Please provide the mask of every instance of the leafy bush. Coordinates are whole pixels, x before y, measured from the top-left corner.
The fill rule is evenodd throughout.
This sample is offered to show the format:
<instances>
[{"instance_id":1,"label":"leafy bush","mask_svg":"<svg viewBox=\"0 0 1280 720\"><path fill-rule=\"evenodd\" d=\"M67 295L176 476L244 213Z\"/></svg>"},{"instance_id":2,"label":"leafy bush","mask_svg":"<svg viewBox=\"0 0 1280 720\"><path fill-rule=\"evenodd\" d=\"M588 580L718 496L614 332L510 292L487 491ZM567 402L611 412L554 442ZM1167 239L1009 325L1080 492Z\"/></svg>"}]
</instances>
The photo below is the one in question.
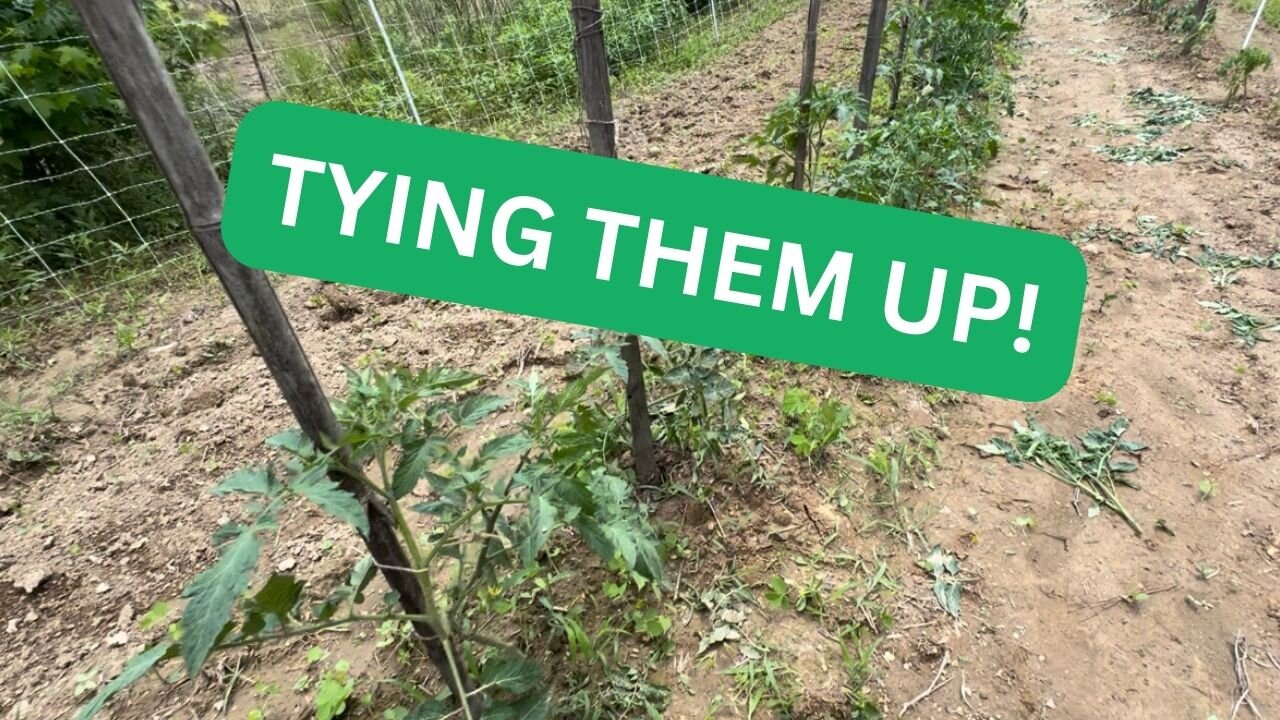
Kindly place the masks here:
<instances>
[{"instance_id":1,"label":"leafy bush","mask_svg":"<svg viewBox=\"0 0 1280 720\"><path fill-rule=\"evenodd\" d=\"M11 2L0 5L0 27L5 27L0 62L8 73L0 81L0 190L5 194L5 212L29 243L40 246L38 258L29 253L7 222L0 234L0 288L18 288L49 273L138 249L140 239L166 235L181 227L181 217L165 210L173 202L130 124L130 119L67 0L35 0L29 3ZM179 83L189 83L194 64L220 53L228 19L215 11L179 5L173 0L146 0L141 4L152 36ZM82 160L114 194L108 199L97 182L81 169ZM79 161L58 140L67 140ZM10 295L0 302L24 299ZM106 228L90 238L87 233Z\"/></svg>"}]
</instances>

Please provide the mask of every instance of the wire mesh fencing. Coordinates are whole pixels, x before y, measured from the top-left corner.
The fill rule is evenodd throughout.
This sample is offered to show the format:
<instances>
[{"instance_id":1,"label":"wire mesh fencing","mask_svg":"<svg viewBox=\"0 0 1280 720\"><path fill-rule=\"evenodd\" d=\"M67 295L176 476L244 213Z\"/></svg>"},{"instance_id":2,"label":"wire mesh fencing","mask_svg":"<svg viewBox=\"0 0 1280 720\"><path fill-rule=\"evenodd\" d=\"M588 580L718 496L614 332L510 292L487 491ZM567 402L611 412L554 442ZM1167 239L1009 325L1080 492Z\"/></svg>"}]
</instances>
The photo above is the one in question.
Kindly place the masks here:
<instances>
[{"instance_id":1,"label":"wire mesh fencing","mask_svg":"<svg viewBox=\"0 0 1280 720\"><path fill-rule=\"evenodd\" d=\"M280 100L496 136L584 147L569 0L140 0L151 36L180 89L207 150L224 177L237 123L253 106L269 100ZM83 311L94 313L155 291L148 278L179 281L198 272L180 211L66 0L18 0L0 7L0 334ZM612 74L624 78L696 65L700 58L733 41L736 27L791 0L603 0L606 46Z\"/></svg>"}]
</instances>

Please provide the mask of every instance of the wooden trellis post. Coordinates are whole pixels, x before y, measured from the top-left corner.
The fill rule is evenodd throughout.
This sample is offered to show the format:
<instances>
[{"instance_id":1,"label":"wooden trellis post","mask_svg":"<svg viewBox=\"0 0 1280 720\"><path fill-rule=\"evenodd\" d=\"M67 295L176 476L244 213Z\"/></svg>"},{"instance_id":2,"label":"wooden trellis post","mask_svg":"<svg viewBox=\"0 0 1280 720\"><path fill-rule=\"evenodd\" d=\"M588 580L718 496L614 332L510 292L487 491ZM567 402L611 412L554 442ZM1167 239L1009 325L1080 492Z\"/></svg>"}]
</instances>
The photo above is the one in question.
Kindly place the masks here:
<instances>
[{"instance_id":1,"label":"wooden trellis post","mask_svg":"<svg viewBox=\"0 0 1280 720\"><path fill-rule=\"evenodd\" d=\"M891 94L888 113L890 117L894 117L899 102L903 72L910 38L910 29L912 8L909 4L901 10L898 22L899 28L898 48L896 53L891 86Z\"/></svg>"},{"instance_id":2,"label":"wooden trellis post","mask_svg":"<svg viewBox=\"0 0 1280 720\"><path fill-rule=\"evenodd\" d=\"M237 16L253 64L265 97L272 101L272 97L265 73L259 59L249 19L247 15L242 8L238 0L230 0L233 9Z\"/></svg>"},{"instance_id":3,"label":"wooden trellis post","mask_svg":"<svg viewBox=\"0 0 1280 720\"><path fill-rule=\"evenodd\" d=\"M332 446L342 433L328 401L266 274L242 265L228 254L220 230L224 197L223 188L133 0L72 0L91 40L180 204L189 228L225 290L285 398L300 428L318 448ZM361 500L368 517L370 533L364 542L390 587L398 593L405 613L422 617L428 608L387 506L360 483L338 472L332 479ZM463 666L452 666L450 658L462 658L459 647L448 648L427 622L413 622L416 634L427 654L458 701L467 703L472 718L482 718L484 703Z\"/></svg>"},{"instance_id":4,"label":"wooden trellis post","mask_svg":"<svg viewBox=\"0 0 1280 720\"><path fill-rule=\"evenodd\" d=\"M795 170L792 187L798 190L804 189L807 158L809 151L808 142L810 129L809 124L809 97L812 93L816 60L816 46L821 6L821 0L810 0L803 49L802 70L799 91L799 123L794 154Z\"/></svg>"},{"instance_id":5,"label":"wooden trellis post","mask_svg":"<svg viewBox=\"0 0 1280 720\"><path fill-rule=\"evenodd\" d=\"M610 80L604 39L603 14L599 0L572 0L571 14L575 32L574 45L589 148L592 154L610 157L617 157L615 122L611 100ZM638 336L631 334L626 337L621 353L627 365L626 393L632 438L632 451L637 479L643 483L654 483L659 476L644 379L644 369Z\"/></svg>"},{"instance_id":6,"label":"wooden trellis post","mask_svg":"<svg viewBox=\"0 0 1280 720\"><path fill-rule=\"evenodd\" d=\"M888 0L872 0L871 7L859 81L859 92L863 102L864 113L859 114L855 120L855 126L859 129L865 130L869 125L872 102L883 38L883 32L886 20Z\"/></svg>"}]
</instances>

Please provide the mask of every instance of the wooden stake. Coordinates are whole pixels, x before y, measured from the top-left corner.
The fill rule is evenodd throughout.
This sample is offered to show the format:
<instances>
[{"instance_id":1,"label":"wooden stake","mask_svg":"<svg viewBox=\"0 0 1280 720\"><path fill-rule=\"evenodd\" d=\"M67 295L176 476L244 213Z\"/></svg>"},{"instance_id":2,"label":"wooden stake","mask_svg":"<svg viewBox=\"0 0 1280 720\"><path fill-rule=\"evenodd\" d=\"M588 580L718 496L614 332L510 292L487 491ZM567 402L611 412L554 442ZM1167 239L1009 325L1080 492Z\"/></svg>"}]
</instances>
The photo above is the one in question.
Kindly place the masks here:
<instances>
[{"instance_id":1,"label":"wooden stake","mask_svg":"<svg viewBox=\"0 0 1280 720\"><path fill-rule=\"evenodd\" d=\"M808 143L810 130L809 123L809 97L812 93L816 60L816 47L821 5L821 0L809 0L806 30L804 39L801 80L799 90L799 124L794 153L795 171L792 185L793 189L802 190L805 186L805 174L809 150Z\"/></svg>"},{"instance_id":2,"label":"wooden stake","mask_svg":"<svg viewBox=\"0 0 1280 720\"><path fill-rule=\"evenodd\" d=\"M572 0L571 14L575 31L575 53L590 153L607 157L617 157L615 121L612 108L609 72L604 40L603 15L599 0ZM628 369L626 388L629 421L632 437L632 451L637 479L641 483L651 484L658 480L659 474L644 381L644 368L638 336L628 334L621 352Z\"/></svg>"},{"instance_id":3,"label":"wooden stake","mask_svg":"<svg viewBox=\"0 0 1280 720\"><path fill-rule=\"evenodd\" d=\"M265 97L269 102L272 98L266 77L258 56L247 14L243 10L238 0L230 0L239 20L248 49Z\"/></svg>"},{"instance_id":4,"label":"wooden stake","mask_svg":"<svg viewBox=\"0 0 1280 720\"><path fill-rule=\"evenodd\" d=\"M864 113L859 114L855 120L855 127L864 131L869 125L870 115L883 37L883 32L886 20L888 0L872 0L866 42L863 55L859 83L859 92L863 102Z\"/></svg>"},{"instance_id":5,"label":"wooden stake","mask_svg":"<svg viewBox=\"0 0 1280 720\"><path fill-rule=\"evenodd\" d=\"M659 480L659 471L653 439L644 376L644 369L638 337L634 333L627 336L621 353L626 363L628 372L626 387L629 420L632 434L632 450L637 480L645 484L653 484Z\"/></svg>"},{"instance_id":6,"label":"wooden stake","mask_svg":"<svg viewBox=\"0 0 1280 720\"><path fill-rule=\"evenodd\" d=\"M224 194L220 182L133 0L72 0L87 33L178 200L190 230L214 270L286 400L302 431L319 447L330 447L343 434L293 329L265 273L241 265L227 252L220 231ZM425 615L427 603L397 534L388 506L361 484L338 472L332 478L358 497L366 508L370 529L365 544L407 614ZM481 718L484 703L463 667L452 668L448 653L460 659L460 647L447 647L429 623L414 622L415 631L426 652L459 702L467 702L472 718Z\"/></svg>"},{"instance_id":7,"label":"wooden stake","mask_svg":"<svg viewBox=\"0 0 1280 720\"><path fill-rule=\"evenodd\" d=\"M910 5L901 12L899 22L899 36L891 86L891 95L888 113L890 117L895 116L900 97L902 77L910 33L911 9Z\"/></svg>"},{"instance_id":8,"label":"wooden stake","mask_svg":"<svg viewBox=\"0 0 1280 720\"><path fill-rule=\"evenodd\" d=\"M571 14L575 31L575 51L581 96L588 138L588 147L592 154L609 157L617 157L615 123L611 101L611 91L608 65L604 41L603 16L599 0L572 0Z\"/></svg>"}]
</instances>

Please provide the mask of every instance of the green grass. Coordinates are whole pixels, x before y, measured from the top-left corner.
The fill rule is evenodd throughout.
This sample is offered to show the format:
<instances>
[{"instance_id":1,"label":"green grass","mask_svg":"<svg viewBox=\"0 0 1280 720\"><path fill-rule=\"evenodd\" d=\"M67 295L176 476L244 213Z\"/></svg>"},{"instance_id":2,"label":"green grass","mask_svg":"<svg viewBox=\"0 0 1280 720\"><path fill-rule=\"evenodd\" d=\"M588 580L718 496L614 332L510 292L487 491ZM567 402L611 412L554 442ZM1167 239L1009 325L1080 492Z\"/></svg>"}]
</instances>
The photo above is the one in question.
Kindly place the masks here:
<instances>
[{"instance_id":1,"label":"green grass","mask_svg":"<svg viewBox=\"0 0 1280 720\"><path fill-rule=\"evenodd\" d=\"M1274 28L1280 29L1280 0L1268 0L1265 8L1263 12L1263 19ZM1233 3L1236 8L1251 15L1257 11L1257 0L1233 0Z\"/></svg>"},{"instance_id":2,"label":"green grass","mask_svg":"<svg viewBox=\"0 0 1280 720\"><path fill-rule=\"evenodd\" d=\"M130 322L144 311L162 305L170 291L208 290L217 287L213 275L203 257L193 246L193 241L180 242L161 250L160 262L146 254L133 254L97 272L68 273L62 277L59 287L43 287L21 304L0 308L0 372L33 370L40 365L40 359L100 328L111 328L115 334L117 322Z\"/></svg>"}]
</instances>

